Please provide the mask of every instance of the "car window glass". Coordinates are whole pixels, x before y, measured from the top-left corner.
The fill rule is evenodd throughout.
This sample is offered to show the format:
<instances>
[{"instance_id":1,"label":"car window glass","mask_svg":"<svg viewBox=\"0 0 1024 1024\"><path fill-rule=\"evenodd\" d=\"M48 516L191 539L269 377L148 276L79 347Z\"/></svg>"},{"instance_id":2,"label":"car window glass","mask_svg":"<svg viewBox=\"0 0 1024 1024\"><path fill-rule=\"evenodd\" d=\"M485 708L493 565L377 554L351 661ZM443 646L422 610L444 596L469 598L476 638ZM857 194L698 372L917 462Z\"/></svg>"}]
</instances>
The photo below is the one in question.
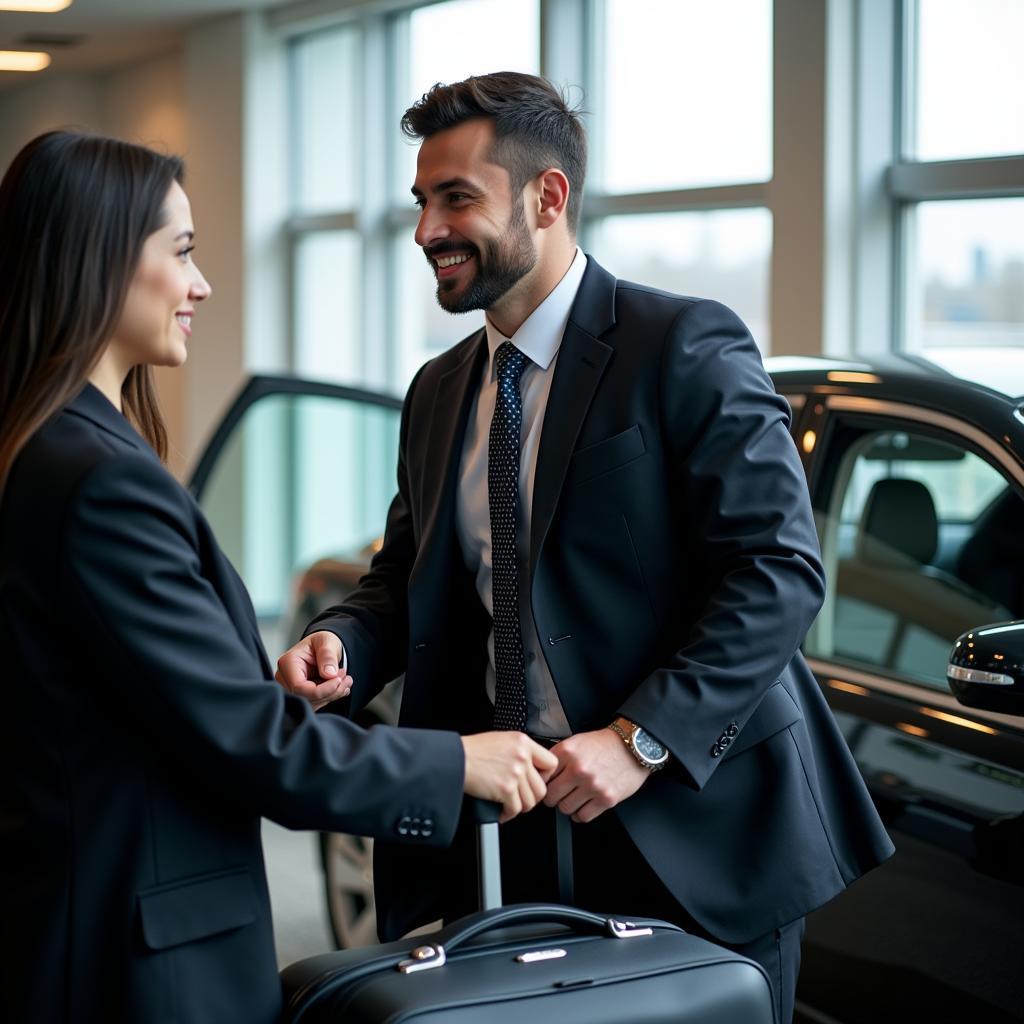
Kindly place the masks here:
<instances>
[{"instance_id":1,"label":"car window glass","mask_svg":"<svg viewBox=\"0 0 1024 1024\"><path fill-rule=\"evenodd\" d=\"M865 431L843 454L825 516L818 517L829 594L804 648L809 655L891 672L945 691L948 654L955 637L973 626L1023 615L1024 543L1018 537L1024 503L999 470L962 445L909 430Z\"/></svg>"},{"instance_id":2,"label":"car window glass","mask_svg":"<svg viewBox=\"0 0 1024 1024\"><path fill-rule=\"evenodd\" d=\"M222 546L250 591L267 651L274 657L295 640L313 615L343 597L355 585L383 531L389 503L394 495L399 423L399 411L345 398L314 395L272 394L250 405L224 446L203 491L201 504Z\"/></svg>"}]
</instances>

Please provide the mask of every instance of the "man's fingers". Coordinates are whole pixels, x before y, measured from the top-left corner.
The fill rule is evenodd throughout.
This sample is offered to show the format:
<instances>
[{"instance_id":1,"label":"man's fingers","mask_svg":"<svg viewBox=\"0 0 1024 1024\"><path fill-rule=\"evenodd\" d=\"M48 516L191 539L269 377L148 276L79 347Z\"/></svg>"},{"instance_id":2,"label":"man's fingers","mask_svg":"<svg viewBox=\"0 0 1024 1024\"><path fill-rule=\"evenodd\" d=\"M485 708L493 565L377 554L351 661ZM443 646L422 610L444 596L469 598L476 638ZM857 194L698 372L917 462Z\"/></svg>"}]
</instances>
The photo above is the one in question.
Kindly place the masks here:
<instances>
[{"instance_id":1,"label":"man's fingers","mask_svg":"<svg viewBox=\"0 0 1024 1024\"><path fill-rule=\"evenodd\" d=\"M575 788L557 804L558 811L566 815L572 816L578 812L587 802L589 798L587 794L578 787Z\"/></svg>"},{"instance_id":2,"label":"man's fingers","mask_svg":"<svg viewBox=\"0 0 1024 1024\"><path fill-rule=\"evenodd\" d=\"M281 656L278 661L278 670L275 677L279 682L287 688L294 691L298 686L309 681L308 668L308 663L296 648L292 648Z\"/></svg>"},{"instance_id":3,"label":"man's fingers","mask_svg":"<svg viewBox=\"0 0 1024 1024\"><path fill-rule=\"evenodd\" d=\"M499 819L501 823L507 822L520 814L523 808L521 798L517 787L503 802L503 811Z\"/></svg>"},{"instance_id":4,"label":"man's fingers","mask_svg":"<svg viewBox=\"0 0 1024 1024\"><path fill-rule=\"evenodd\" d=\"M532 797L531 808L535 806L543 800L546 794L546 784L541 774L534 769L528 773L527 780Z\"/></svg>"},{"instance_id":5,"label":"man's fingers","mask_svg":"<svg viewBox=\"0 0 1024 1024\"><path fill-rule=\"evenodd\" d=\"M538 770L549 773L555 771L559 765L559 759L552 751L540 745L535 743L533 751L533 764Z\"/></svg>"},{"instance_id":6,"label":"man's fingers","mask_svg":"<svg viewBox=\"0 0 1024 1024\"><path fill-rule=\"evenodd\" d=\"M319 674L322 680L330 679L337 675L341 657L341 643L337 636L332 633L322 631L311 635L311 639Z\"/></svg>"},{"instance_id":7,"label":"man's fingers","mask_svg":"<svg viewBox=\"0 0 1024 1024\"><path fill-rule=\"evenodd\" d=\"M595 800L591 799L584 804L578 811L571 815L572 821L583 824L592 821L603 813L608 808Z\"/></svg>"},{"instance_id":8,"label":"man's fingers","mask_svg":"<svg viewBox=\"0 0 1024 1024\"><path fill-rule=\"evenodd\" d=\"M315 685L313 689L312 699L325 703L348 696L351 691L352 678L345 673Z\"/></svg>"}]
</instances>

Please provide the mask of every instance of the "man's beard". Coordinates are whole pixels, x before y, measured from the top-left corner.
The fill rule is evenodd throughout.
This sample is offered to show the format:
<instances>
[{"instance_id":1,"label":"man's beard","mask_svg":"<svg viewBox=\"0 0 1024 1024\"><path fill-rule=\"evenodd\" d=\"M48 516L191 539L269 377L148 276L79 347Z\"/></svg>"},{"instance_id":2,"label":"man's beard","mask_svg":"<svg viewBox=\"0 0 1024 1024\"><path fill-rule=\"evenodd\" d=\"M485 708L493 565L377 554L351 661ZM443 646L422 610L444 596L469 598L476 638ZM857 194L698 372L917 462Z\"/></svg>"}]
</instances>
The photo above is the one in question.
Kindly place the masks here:
<instances>
[{"instance_id":1,"label":"man's beard","mask_svg":"<svg viewBox=\"0 0 1024 1024\"><path fill-rule=\"evenodd\" d=\"M438 280L437 301L449 313L458 313L489 309L528 273L536 266L537 256L525 218L522 197L514 207L508 227L498 239L486 242L483 251L478 247L474 247L473 255L476 265L474 276L461 291L456 291L444 280Z\"/></svg>"}]
</instances>

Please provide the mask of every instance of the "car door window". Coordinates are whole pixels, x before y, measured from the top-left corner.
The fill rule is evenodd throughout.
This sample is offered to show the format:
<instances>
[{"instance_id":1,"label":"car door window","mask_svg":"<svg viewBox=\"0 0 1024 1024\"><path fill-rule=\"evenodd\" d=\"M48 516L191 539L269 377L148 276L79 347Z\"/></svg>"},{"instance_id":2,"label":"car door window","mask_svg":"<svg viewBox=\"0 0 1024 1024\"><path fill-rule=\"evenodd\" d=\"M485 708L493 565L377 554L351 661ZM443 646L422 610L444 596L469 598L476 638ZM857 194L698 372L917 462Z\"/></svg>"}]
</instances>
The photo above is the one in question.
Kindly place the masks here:
<instances>
[{"instance_id":1,"label":"car door window","mask_svg":"<svg viewBox=\"0 0 1024 1024\"><path fill-rule=\"evenodd\" d=\"M316 612L345 596L361 575L384 528L388 506L394 494L400 410L380 404L324 394L269 393L247 406L219 451L199 490L199 499L221 545L250 591L267 651L274 657L287 647Z\"/></svg>"},{"instance_id":2,"label":"car door window","mask_svg":"<svg viewBox=\"0 0 1024 1024\"><path fill-rule=\"evenodd\" d=\"M844 447L819 526L828 581L828 597L804 649L809 655L885 671L944 690L949 649L957 636L971 627L1020 615L1024 557L1008 554L1008 546L1024 554L1012 525L1024 512L1024 503L1000 471L956 440L910 429L862 430Z\"/></svg>"}]
</instances>

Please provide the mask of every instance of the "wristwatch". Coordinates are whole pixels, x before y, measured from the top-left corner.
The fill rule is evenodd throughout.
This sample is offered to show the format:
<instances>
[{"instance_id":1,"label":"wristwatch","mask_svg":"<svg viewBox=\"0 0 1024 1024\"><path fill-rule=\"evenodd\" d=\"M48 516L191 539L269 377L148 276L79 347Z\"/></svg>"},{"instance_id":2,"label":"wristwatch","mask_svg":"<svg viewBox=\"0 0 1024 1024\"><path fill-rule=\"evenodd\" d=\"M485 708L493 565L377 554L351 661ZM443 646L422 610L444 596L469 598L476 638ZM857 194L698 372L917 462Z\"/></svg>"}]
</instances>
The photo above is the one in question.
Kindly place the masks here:
<instances>
[{"instance_id":1,"label":"wristwatch","mask_svg":"<svg viewBox=\"0 0 1024 1024\"><path fill-rule=\"evenodd\" d=\"M663 767L670 757L668 749L654 737L640 726L628 719L620 716L608 726L620 736L640 765L653 772Z\"/></svg>"}]
</instances>

